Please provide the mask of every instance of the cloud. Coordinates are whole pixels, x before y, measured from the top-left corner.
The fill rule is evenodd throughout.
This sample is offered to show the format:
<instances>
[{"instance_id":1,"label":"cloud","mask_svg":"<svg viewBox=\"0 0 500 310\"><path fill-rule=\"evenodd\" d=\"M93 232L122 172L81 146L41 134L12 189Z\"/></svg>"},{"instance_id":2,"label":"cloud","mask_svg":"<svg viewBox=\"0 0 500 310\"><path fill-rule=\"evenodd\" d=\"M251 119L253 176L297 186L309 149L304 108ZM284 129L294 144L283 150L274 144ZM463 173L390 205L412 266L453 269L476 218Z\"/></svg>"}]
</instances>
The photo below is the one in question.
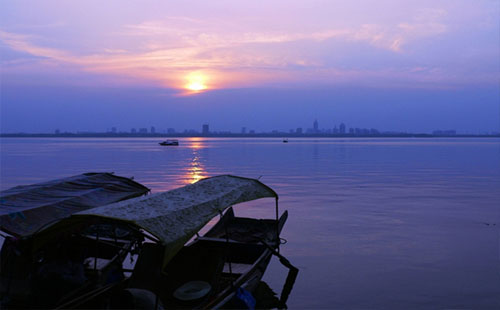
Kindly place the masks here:
<instances>
[{"instance_id":1,"label":"cloud","mask_svg":"<svg viewBox=\"0 0 500 310\"><path fill-rule=\"evenodd\" d=\"M403 76L410 81L413 74L416 81L443 80L441 72L425 70L415 71L413 66L401 68L391 68L392 64L388 61L387 66L392 70L361 70L349 68L347 63L337 67L329 62L325 51L336 53L336 47L356 43L364 44L366 50L377 49L400 55L406 53L407 44L423 39L445 34L449 29L442 21L447 15L446 10L430 9L417 10L414 17L407 21L390 24L365 23L348 27L326 27L322 29L297 31L261 30L257 27L251 28L224 21L176 16L133 24L126 24L118 31L110 33L126 44L101 43L100 52L78 56L67 49L46 47L34 43L35 36L0 31L0 39L10 48L44 58L46 62L76 65L86 71L109 75L128 76L149 81L167 87L182 88L189 73L196 71L206 76L211 88L236 87L263 84L307 83L364 80L374 77L383 77L398 79ZM424 71L428 78L421 78Z\"/></svg>"},{"instance_id":2,"label":"cloud","mask_svg":"<svg viewBox=\"0 0 500 310\"><path fill-rule=\"evenodd\" d=\"M417 11L415 15L410 21L392 24L369 24L365 23L352 27L344 27L328 28L317 31L278 31L274 30L258 31L248 31L247 27L242 27L237 23L208 19L199 19L176 17L171 17L160 20L147 21L133 25L126 25L120 35L133 36L153 39L156 43L152 48L157 49L162 47L167 48L173 46L190 46L203 47L207 49L225 48L248 44L279 44L307 40L320 42L335 38L346 40L353 40L365 42L375 47L386 49L396 52L401 52L404 43L424 37L434 36L447 32L447 27L440 20L446 15L446 11L441 9L422 9Z\"/></svg>"},{"instance_id":3,"label":"cloud","mask_svg":"<svg viewBox=\"0 0 500 310\"><path fill-rule=\"evenodd\" d=\"M57 60L71 62L73 57L68 53L57 49L42 47L29 43L32 36L12 33L6 32L0 30L0 39L6 44L15 50L31 54L32 55L41 57L45 57Z\"/></svg>"}]
</instances>

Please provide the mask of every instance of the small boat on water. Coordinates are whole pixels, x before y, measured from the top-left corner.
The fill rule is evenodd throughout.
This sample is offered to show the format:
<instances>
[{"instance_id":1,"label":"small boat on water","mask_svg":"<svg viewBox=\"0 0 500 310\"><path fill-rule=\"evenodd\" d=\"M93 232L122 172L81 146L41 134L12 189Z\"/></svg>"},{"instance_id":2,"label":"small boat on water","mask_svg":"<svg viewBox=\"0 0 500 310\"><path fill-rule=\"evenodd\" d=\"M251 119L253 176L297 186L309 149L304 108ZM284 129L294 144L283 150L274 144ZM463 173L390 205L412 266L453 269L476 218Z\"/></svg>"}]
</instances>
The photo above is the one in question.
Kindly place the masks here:
<instances>
[{"instance_id":1,"label":"small boat on water","mask_svg":"<svg viewBox=\"0 0 500 310\"><path fill-rule=\"evenodd\" d=\"M34 185L16 187L0 193L0 230L7 235L0 254L0 293L2 309L15 308L101 309L144 308L158 309L203 308L251 308L256 305L252 295L274 254L290 270L281 294L280 303L285 304L298 272L279 252L280 234L288 215L286 211L278 218L278 194L258 180L226 175L207 178L190 185L169 191L146 195L150 190L133 180L106 173L91 173ZM244 202L267 197L275 199L276 219L259 219L236 217L232 206ZM205 235L199 236L198 231L217 215L221 218ZM127 263L134 258L135 264Z\"/></svg>"},{"instance_id":2,"label":"small boat on water","mask_svg":"<svg viewBox=\"0 0 500 310\"><path fill-rule=\"evenodd\" d=\"M284 138L282 142L284 143L288 143L288 138Z\"/></svg>"},{"instance_id":3,"label":"small boat on water","mask_svg":"<svg viewBox=\"0 0 500 310\"><path fill-rule=\"evenodd\" d=\"M177 146L179 145L179 141L176 139L169 139L159 143L159 145L166 146Z\"/></svg>"}]
</instances>

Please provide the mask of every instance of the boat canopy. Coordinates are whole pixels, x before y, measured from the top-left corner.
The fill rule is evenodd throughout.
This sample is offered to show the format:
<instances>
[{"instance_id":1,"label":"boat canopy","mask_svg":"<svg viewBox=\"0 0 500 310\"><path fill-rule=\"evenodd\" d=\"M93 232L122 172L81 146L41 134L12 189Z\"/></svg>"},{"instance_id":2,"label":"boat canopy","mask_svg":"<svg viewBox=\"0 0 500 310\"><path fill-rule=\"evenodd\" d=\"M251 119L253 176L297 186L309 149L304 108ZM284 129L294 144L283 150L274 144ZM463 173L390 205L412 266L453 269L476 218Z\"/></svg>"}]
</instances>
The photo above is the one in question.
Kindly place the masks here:
<instances>
[{"instance_id":1,"label":"boat canopy","mask_svg":"<svg viewBox=\"0 0 500 310\"><path fill-rule=\"evenodd\" d=\"M86 210L73 215L70 219L78 222L81 220L85 221L88 216L128 222L145 230L157 238L165 247L166 252L165 263L178 252L186 242L214 217L230 206L240 203L266 197L278 198L276 192L258 180L228 175L222 175L203 179L193 184L165 192L157 193Z\"/></svg>"},{"instance_id":2,"label":"boat canopy","mask_svg":"<svg viewBox=\"0 0 500 310\"><path fill-rule=\"evenodd\" d=\"M19 186L0 192L0 229L16 237L25 237L33 234L49 224L70 216L75 213L91 208L97 207L146 194L150 189L128 178L117 176L111 173L86 173L74 176L26 186Z\"/></svg>"}]
</instances>

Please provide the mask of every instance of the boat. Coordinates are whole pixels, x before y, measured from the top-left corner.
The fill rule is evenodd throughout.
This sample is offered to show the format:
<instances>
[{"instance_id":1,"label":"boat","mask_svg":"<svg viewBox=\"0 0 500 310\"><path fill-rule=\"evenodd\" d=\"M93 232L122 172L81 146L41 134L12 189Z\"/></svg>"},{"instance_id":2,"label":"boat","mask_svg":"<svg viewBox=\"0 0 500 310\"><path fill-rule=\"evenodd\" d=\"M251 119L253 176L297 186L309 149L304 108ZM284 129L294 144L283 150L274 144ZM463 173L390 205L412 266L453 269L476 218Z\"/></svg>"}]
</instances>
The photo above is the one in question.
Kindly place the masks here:
<instances>
[{"instance_id":1,"label":"boat","mask_svg":"<svg viewBox=\"0 0 500 310\"><path fill-rule=\"evenodd\" d=\"M288 138L284 138L283 141L283 143L288 143Z\"/></svg>"},{"instance_id":2,"label":"boat","mask_svg":"<svg viewBox=\"0 0 500 310\"><path fill-rule=\"evenodd\" d=\"M179 145L179 141L176 139L169 139L159 143L159 145L166 146L177 146Z\"/></svg>"},{"instance_id":3,"label":"boat","mask_svg":"<svg viewBox=\"0 0 500 310\"><path fill-rule=\"evenodd\" d=\"M165 308L251 308L256 305L252 294L261 279L272 256L276 256L290 270L279 301L284 306L299 270L278 252L281 241L280 234L288 215L286 211L278 218L278 196L272 189L257 180L222 174L171 191L149 194L149 189L127 178L125 193L110 203L95 203L91 206L78 208L55 203L46 207L39 203L32 209L18 207L15 203L31 197L32 202L58 196L70 196L69 201L82 201L78 191L73 191L72 183L55 181L49 194L34 198L34 193L40 194L44 186L31 186L37 191L24 195L21 187L15 199L1 192L0 223L2 232L8 234L1 251L1 264L0 275L2 308L83 308L87 309L145 307L158 309ZM234 215L233 205L261 198L275 198L276 219L241 218ZM56 214L52 222L47 215L38 225L15 225L9 222L35 222L42 209ZM204 236L199 236L200 229L220 214L220 219ZM128 259L136 259L135 264L128 266ZM24 216L12 216L16 211L23 212ZM121 192L116 185L112 190ZM85 176L77 186L85 182Z\"/></svg>"},{"instance_id":4,"label":"boat","mask_svg":"<svg viewBox=\"0 0 500 310\"><path fill-rule=\"evenodd\" d=\"M114 226L104 226L88 225L80 230L68 227L68 230L61 229L50 236L42 234L46 229L56 223L62 222L78 212L116 202L146 195L151 190L129 178L117 176L111 173L86 173L80 175L24 186L19 186L0 192L0 230L5 238L0 253L0 308L52 308L60 300L94 288L99 283L106 280L123 261L140 235L124 234L128 229L122 225ZM77 244L81 245L80 249L89 248L87 252L71 252ZM109 241L110 236L123 236L118 239ZM109 259L106 261L98 259L105 256ZM65 281L59 281L62 273Z\"/></svg>"}]
</instances>

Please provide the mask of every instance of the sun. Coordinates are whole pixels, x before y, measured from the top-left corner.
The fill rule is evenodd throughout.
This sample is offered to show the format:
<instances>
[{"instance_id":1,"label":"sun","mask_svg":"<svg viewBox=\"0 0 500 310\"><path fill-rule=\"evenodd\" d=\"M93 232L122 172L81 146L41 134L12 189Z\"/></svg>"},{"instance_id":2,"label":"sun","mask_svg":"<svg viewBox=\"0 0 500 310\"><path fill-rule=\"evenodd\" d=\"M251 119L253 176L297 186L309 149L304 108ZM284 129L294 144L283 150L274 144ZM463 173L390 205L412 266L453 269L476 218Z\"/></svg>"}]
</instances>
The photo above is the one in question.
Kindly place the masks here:
<instances>
[{"instance_id":1,"label":"sun","mask_svg":"<svg viewBox=\"0 0 500 310\"><path fill-rule=\"evenodd\" d=\"M187 78L188 81L185 87L187 89L194 92L199 92L207 89L208 88L205 81L206 80L205 76L202 75L197 73L198 74L190 74Z\"/></svg>"},{"instance_id":2,"label":"sun","mask_svg":"<svg viewBox=\"0 0 500 310\"><path fill-rule=\"evenodd\" d=\"M187 88L190 90L195 91L199 91L203 90L207 88L203 83L199 82L193 82L189 84L188 83Z\"/></svg>"}]
</instances>

